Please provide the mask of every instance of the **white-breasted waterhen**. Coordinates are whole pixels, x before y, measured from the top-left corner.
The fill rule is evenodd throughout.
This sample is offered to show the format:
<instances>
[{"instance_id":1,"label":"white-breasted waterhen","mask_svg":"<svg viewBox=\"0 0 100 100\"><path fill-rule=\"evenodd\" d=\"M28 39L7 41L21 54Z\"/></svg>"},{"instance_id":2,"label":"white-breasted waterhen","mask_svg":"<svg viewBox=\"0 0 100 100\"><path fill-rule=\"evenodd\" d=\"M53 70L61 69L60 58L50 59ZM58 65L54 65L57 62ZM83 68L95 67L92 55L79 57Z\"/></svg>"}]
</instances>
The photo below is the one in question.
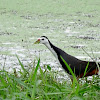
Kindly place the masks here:
<instances>
[{"instance_id":1,"label":"white-breasted waterhen","mask_svg":"<svg viewBox=\"0 0 100 100\"><path fill-rule=\"evenodd\" d=\"M75 74L77 78L81 78L85 75L84 74L87 64L89 64L86 71L85 78L87 76L91 76L95 74L98 74L99 70L97 66L96 62L92 61L94 62L90 61L92 62L88 61L83 61L76 58L68 54L59 48L53 45L46 36L42 36L39 38L38 39L35 43L35 44L40 43L44 44L53 54L58 60L60 64L65 70L69 75L72 80L72 76L69 71L65 64L61 58L61 57L65 60L72 70L74 74ZM100 66L100 62L98 65Z\"/></svg>"}]
</instances>

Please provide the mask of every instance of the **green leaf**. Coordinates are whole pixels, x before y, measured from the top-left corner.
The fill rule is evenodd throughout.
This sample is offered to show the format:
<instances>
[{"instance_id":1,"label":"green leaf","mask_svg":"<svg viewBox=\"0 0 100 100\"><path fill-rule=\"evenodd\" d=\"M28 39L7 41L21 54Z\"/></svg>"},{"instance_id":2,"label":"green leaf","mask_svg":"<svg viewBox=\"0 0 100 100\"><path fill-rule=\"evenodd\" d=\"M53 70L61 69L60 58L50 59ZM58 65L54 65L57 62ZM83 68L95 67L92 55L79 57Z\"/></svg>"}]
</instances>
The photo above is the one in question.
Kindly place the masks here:
<instances>
[{"instance_id":1,"label":"green leaf","mask_svg":"<svg viewBox=\"0 0 100 100\"><path fill-rule=\"evenodd\" d=\"M89 65L89 62L88 62L84 72L83 78L86 74L87 70L87 69Z\"/></svg>"},{"instance_id":2,"label":"green leaf","mask_svg":"<svg viewBox=\"0 0 100 100\"><path fill-rule=\"evenodd\" d=\"M51 71L51 67L48 65L47 64L47 68L50 72Z\"/></svg>"},{"instance_id":3,"label":"green leaf","mask_svg":"<svg viewBox=\"0 0 100 100\"><path fill-rule=\"evenodd\" d=\"M18 58L19 64L20 64L23 71L24 71L24 75L26 75L26 73L28 73L26 69L25 70L24 66L17 55L16 54L17 60Z\"/></svg>"},{"instance_id":4,"label":"green leaf","mask_svg":"<svg viewBox=\"0 0 100 100\"><path fill-rule=\"evenodd\" d=\"M61 55L60 57L70 72L73 77L73 91L75 91L76 95L78 93L79 89L79 84L75 75L70 67L67 63L62 57ZM75 82L77 84L77 88L75 88Z\"/></svg>"},{"instance_id":5,"label":"green leaf","mask_svg":"<svg viewBox=\"0 0 100 100\"><path fill-rule=\"evenodd\" d=\"M35 98L36 90L37 78L37 72L38 68L40 65L39 66L40 62L40 60L39 58L37 65L33 74L32 83L33 81L34 86L32 90L32 97L31 95L32 100L36 99Z\"/></svg>"}]
</instances>

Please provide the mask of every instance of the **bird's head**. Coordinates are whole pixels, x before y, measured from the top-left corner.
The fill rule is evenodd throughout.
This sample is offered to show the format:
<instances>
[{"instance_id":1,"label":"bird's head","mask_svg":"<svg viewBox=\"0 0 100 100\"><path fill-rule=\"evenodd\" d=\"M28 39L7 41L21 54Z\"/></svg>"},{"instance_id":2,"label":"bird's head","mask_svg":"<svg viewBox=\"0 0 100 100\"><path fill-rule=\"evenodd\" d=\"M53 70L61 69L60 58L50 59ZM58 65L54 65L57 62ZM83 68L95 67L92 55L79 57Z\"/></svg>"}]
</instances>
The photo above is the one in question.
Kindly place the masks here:
<instances>
[{"instance_id":1,"label":"bird's head","mask_svg":"<svg viewBox=\"0 0 100 100\"><path fill-rule=\"evenodd\" d=\"M45 44L45 45L49 43L49 41L47 37L46 36L42 36L39 38L38 39L34 44L39 44L40 43Z\"/></svg>"}]
</instances>

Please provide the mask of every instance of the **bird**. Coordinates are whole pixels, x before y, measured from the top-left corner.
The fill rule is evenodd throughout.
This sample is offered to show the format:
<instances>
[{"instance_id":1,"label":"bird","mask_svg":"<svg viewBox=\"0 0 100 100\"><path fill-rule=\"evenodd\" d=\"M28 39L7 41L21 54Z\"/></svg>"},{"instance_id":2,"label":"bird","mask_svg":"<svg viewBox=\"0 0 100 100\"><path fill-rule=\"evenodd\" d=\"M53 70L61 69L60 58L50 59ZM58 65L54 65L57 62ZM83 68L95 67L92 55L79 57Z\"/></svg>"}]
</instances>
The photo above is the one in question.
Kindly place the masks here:
<instances>
[{"instance_id":1,"label":"bird","mask_svg":"<svg viewBox=\"0 0 100 100\"><path fill-rule=\"evenodd\" d=\"M77 58L67 53L61 49L52 44L49 39L45 36L40 36L42 37L38 38L36 42L35 43L35 44L39 44L40 43L45 45L52 53L55 57L55 59L56 57L60 65L65 71L66 72L67 72L69 77L70 77L71 80L73 80L73 77L69 70L66 66L63 60L62 61L62 57L70 67L73 72L77 78L77 81L80 77L81 78L94 75L98 75L99 70L97 66L97 64L95 61L84 61ZM86 69L86 73L84 76L84 74L87 64L88 64L87 71ZM100 65L100 63L98 63L99 67Z\"/></svg>"}]
</instances>

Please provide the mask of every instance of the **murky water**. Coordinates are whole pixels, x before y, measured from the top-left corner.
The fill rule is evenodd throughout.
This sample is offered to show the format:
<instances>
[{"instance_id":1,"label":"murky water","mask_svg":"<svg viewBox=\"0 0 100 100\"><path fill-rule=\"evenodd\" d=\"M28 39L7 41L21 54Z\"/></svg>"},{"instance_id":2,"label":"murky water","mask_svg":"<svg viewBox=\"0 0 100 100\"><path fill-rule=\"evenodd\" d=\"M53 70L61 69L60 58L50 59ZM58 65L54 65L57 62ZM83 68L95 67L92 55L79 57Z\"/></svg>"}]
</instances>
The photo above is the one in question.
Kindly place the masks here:
<instances>
[{"instance_id":1,"label":"murky water","mask_svg":"<svg viewBox=\"0 0 100 100\"><path fill-rule=\"evenodd\" d=\"M96 60L100 61L100 12L99 14L100 9L99 8L97 4L96 6L98 0L94 2L90 2L86 0L79 3L82 3L81 7L85 8L84 9L80 9L77 5L77 8L73 3L74 2L68 1L68 6L63 7L62 6L63 10L59 9L60 8L54 5L61 4L65 4L66 1L58 2L59 1L52 2L52 7L53 5L54 9L50 6L51 2L46 3L46 8L49 4L50 8L46 9L41 1L40 0L41 4L39 7L39 2L34 0L35 3L31 2L31 0L29 0L30 2L25 1L24 3L20 2L20 0L18 0L16 5L13 1L12 5L14 5L20 6L18 10L18 7L14 7L9 6L11 5L10 3L5 3L5 5L0 4L0 15L0 69L6 68L5 69L11 72L12 72L14 67L16 70L20 70L20 68L21 68L15 55L17 54L22 62L25 66L27 68L29 64L32 66L32 62L38 58L40 57L41 59L41 65L46 64L50 64L53 70L57 69L55 70L61 71L62 69L58 67L58 64L56 60L47 48L43 45L42 44L36 45L32 44L37 40L37 38L44 35L48 37L52 43L60 48L69 54L83 60L92 60L89 56L96 59ZM87 4L90 8L89 7L86 11L85 7ZM75 6L75 10L71 7ZM35 5L36 9L32 9L34 8ZM37 6L35 4L37 2ZM41 11L38 10L41 9ZM86 53L87 51L88 55ZM6 1L1 1L4 2ZM28 6L25 5L27 4Z\"/></svg>"}]
</instances>

